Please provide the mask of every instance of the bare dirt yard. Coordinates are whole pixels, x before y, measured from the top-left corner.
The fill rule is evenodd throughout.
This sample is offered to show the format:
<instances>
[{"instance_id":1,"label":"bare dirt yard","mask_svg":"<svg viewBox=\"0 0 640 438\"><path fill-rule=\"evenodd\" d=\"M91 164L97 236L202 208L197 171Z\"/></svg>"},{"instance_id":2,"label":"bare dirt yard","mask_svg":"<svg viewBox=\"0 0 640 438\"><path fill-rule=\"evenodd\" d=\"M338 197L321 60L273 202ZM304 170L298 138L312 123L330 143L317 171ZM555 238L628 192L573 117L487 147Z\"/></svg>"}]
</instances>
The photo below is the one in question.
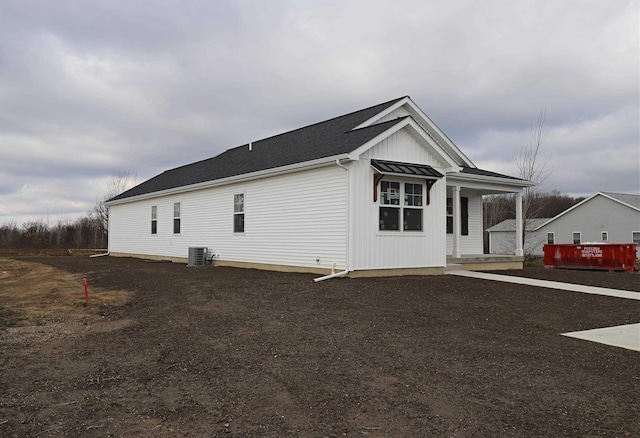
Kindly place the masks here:
<instances>
[{"instance_id":1,"label":"bare dirt yard","mask_svg":"<svg viewBox=\"0 0 640 438\"><path fill-rule=\"evenodd\" d=\"M640 301L592 295L451 276L368 279L337 279L313 284L313 275L269 272L216 267L188 268L184 265L122 258L53 257L21 259L0 259L0 437L170 437L183 436L210 437L640 437L640 352L564 337L559 333L640 322ZM640 291L639 274L530 269L516 273L545 279ZM88 279L90 304L86 307L82 279Z\"/></svg>"}]
</instances>

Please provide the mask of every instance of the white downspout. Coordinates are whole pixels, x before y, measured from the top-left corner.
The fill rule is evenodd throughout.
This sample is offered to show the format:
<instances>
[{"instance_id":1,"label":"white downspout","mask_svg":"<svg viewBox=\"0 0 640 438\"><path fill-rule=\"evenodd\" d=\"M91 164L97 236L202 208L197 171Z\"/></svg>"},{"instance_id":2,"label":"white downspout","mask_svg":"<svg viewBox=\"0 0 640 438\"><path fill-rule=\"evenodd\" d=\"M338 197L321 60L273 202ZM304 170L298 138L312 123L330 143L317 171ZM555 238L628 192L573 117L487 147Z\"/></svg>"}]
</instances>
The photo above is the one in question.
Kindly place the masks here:
<instances>
[{"instance_id":1,"label":"white downspout","mask_svg":"<svg viewBox=\"0 0 640 438\"><path fill-rule=\"evenodd\" d=\"M319 277L314 279L314 282L318 282L334 278L348 274L350 271L348 267L344 271L335 273L335 267L336 263L334 262L332 266L332 273L324 276ZM349 226L349 199L347 199L347 233L351 232L350 231ZM348 168L341 163L339 157L336 161L336 165L341 168L348 172ZM349 254L349 238L347 235L347 252L346 256L347 266L349 262L348 260ZM348 197L350 192L347 186L347 195ZM348 187L348 178L347 180L347 185Z\"/></svg>"}]
</instances>

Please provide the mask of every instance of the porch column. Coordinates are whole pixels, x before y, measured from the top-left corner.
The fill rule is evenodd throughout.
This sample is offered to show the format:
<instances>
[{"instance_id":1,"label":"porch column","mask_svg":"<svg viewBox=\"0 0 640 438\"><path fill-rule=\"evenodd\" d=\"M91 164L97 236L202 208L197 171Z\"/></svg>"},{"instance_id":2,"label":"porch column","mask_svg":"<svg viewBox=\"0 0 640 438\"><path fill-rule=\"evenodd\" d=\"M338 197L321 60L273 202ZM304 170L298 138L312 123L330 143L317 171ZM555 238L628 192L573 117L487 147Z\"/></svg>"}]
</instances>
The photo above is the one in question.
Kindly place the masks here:
<instances>
[{"instance_id":1,"label":"porch column","mask_svg":"<svg viewBox=\"0 0 640 438\"><path fill-rule=\"evenodd\" d=\"M522 192L520 191L516 193L516 204L515 208L516 218L516 237L515 256L524 256L523 247L523 221L522 212L523 208L522 201Z\"/></svg>"},{"instance_id":2,"label":"porch column","mask_svg":"<svg viewBox=\"0 0 640 438\"><path fill-rule=\"evenodd\" d=\"M461 256L460 242L461 230L460 203L460 186L453 186L452 191L453 198L452 199L453 228L452 245L452 256L455 258L460 258Z\"/></svg>"}]
</instances>

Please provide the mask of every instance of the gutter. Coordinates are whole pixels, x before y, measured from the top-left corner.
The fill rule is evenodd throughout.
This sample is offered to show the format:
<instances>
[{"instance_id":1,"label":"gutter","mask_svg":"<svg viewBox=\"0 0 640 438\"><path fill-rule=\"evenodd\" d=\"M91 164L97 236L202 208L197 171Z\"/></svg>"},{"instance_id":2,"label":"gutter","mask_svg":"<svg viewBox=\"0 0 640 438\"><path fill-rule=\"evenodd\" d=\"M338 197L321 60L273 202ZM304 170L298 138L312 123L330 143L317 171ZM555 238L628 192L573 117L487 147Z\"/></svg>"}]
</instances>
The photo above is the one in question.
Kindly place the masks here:
<instances>
[{"instance_id":1,"label":"gutter","mask_svg":"<svg viewBox=\"0 0 640 438\"><path fill-rule=\"evenodd\" d=\"M122 204L147 199L193 191L211 188L219 186L253 180L265 177L296 172L302 170L327 166L335 164L337 160L351 159L350 154L342 154L335 156L322 158L310 161L263 170L229 177L162 190L105 202L107 206Z\"/></svg>"},{"instance_id":2,"label":"gutter","mask_svg":"<svg viewBox=\"0 0 640 438\"><path fill-rule=\"evenodd\" d=\"M350 272L348 268L346 270L335 273L334 268L336 263L334 263L332 269L332 273L327 275L316 278L313 281L317 283L318 282L334 278L348 274ZM341 168L348 172L348 168L340 163L340 158L336 158L336 165ZM347 217L349 217L349 212L347 212ZM349 230L349 225L347 225L347 229ZM347 209L349 204L347 203ZM348 259L348 253L347 255L347 261ZM347 246L348 248L348 241Z\"/></svg>"}]
</instances>

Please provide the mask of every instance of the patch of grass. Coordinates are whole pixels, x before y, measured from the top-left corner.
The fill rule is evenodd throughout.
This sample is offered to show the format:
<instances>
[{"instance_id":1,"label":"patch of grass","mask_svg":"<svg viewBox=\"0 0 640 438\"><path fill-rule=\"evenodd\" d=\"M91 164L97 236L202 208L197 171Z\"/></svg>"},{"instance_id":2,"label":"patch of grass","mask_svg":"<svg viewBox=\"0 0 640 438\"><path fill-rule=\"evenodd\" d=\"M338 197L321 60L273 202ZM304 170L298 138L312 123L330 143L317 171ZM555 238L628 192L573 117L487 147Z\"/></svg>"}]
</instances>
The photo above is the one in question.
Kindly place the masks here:
<instances>
[{"instance_id":1,"label":"patch of grass","mask_svg":"<svg viewBox=\"0 0 640 438\"><path fill-rule=\"evenodd\" d=\"M523 266L526 267L543 267L544 265L544 260L542 256L528 255L524 257Z\"/></svg>"},{"instance_id":2,"label":"patch of grass","mask_svg":"<svg viewBox=\"0 0 640 438\"><path fill-rule=\"evenodd\" d=\"M27 319L26 315L16 312L11 309L4 306L0 305L0 326L8 327L12 327L17 325L18 323Z\"/></svg>"}]
</instances>

